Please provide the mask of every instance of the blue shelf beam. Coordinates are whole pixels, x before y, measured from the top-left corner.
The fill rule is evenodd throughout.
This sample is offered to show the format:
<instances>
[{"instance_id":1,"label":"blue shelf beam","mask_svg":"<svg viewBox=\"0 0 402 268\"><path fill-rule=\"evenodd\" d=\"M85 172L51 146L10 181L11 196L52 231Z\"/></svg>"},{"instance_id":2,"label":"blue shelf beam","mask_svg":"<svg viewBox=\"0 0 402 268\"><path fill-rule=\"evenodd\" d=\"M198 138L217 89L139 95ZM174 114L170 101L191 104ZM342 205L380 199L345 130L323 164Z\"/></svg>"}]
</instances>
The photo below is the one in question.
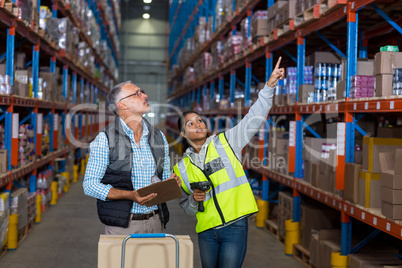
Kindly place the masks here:
<instances>
[{"instance_id":1,"label":"blue shelf beam","mask_svg":"<svg viewBox=\"0 0 402 268\"><path fill-rule=\"evenodd\" d=\"M248 107L249 105L251 93L251 79L252 65L247 59L246 63L245 74L245 107Z\"/></svg>"},{"instance_id":2,"label":"blue shelf beam","mask_svg":"<svg viewBox=\"0 0 402 268\"><path fill-rule=\"evenodd\" d=\"M346 55L330 41L323 35L320 32L316 31L315 33L329 46L341 57L346 57Z\"/></svg>"},{"instance_id":3,"label":"blue shelf beam","mask_svg":"<svg viewBox=\"0 0 402 268\"><path fill-rule=\"evenodd\" d=\"M321 138L321 136L310 126L304 122L303 125L304 128L306 129L317 138Z\"/></svg>"},{"instance_id":4,"label":"blue shelf beam","mask_svg":"<svg viewBox=\"0 0 402 268\"><path fill-rule=\"evenodd\" d=\"M283 48L280 49L294 62L297 63L297 60L290 52Z\"/></svg>"},{"instance_id":5,"label":"blue shelf beam","mask_svg":"<svg viewBox=\"0 0 402 268\"><path fill-rule=\"evenodd\" d=\"M266 68L265 81L266 83L269 79L273 70L273 64L272 53L267 49L265 54L266 60L266 64L265 62Z\"/></svg>"},{"instance_id":6,"label":"blue shelf beam","mask_svg":"<svg viewBox=\"0 0 402 268\"><path fill-rule=\"evenodd\" d=\"M351 253L354 254L358 252L358 250L359 250L370 241L375 238L375 237L381 233L382 232L378 229L376 229L369 235L357 245L352 249Z\"/></svg>"},{"instance_id":7,"label":"blue shelf beam","mask_svg":"<svg viewBox=\"0 0 402 268\"><path fill-rule=\"evenodd\" d=\"M398 31L401 35L402 33L402 27L400 26L395 22L384 12L375 4L371 4L371 7L382 17L393 27L394 27L396 31Z\"/></svg>"},{"instance_id":8,"label":"blue shelf beam","mask_svg":"<svg viewBox=\"0 0 402 268\"><path fill-rule=\"evenodd\" d=\"M230 103L232 104L234 103L235 95L236 79L236 72L233 68L230 73Z\"/></svg>"},{"instance_id":9,"label":"blue shelf beam","mask_svg":"<svg viewBox=\"0 0 402 268\"><path fill-rule=\"evenodd\" d=\"M13 86L14 78L14 53L15 33L15 26L9 26L7 30L7 41L6 56L7 54L6 61L6 73L10 78L10 82L11 86Z\"/></svg>"},{"instance_id":10,"label":"blue shelf beam","mask_svg":"<svg viewBox=\"0 0 402 268\"><path fill-rule=\"evenodd\" d=\"M38 92L39 74L39 44L35 44L33 47L33 53L32 68L33 86L33 94L32 94L34 98L38 98Z\"/></svg>"},{"instance_id":11,"label":"blue shelf beam","mask_svg":"<svg viewBox=\"0 0 402 268\"><path fill-rule=\"evenodd\" d=\"M304 84L304 76L305 56L305 39L304 37L300 35L300 31L297 31L297 75L296 96L296 100L300 99L299 98L299 86L303 84ZM297 164L296 162L296 166L297 168Z\"/></svg>"},{"instance_id":12,"label":"blue shelf beam","mask_svg":"<svg viewBox=\"0 0 402 268\"><path fill-rule=\"evenodd\" d=\"M347 17L347 53L346 60L347 58L346 75L346 98L349 98L351 83L351 77L356 75L357 53L357 34L358 24L357 11L352 9L350 4L348 2Z\"/></svg>"}]
</instances>

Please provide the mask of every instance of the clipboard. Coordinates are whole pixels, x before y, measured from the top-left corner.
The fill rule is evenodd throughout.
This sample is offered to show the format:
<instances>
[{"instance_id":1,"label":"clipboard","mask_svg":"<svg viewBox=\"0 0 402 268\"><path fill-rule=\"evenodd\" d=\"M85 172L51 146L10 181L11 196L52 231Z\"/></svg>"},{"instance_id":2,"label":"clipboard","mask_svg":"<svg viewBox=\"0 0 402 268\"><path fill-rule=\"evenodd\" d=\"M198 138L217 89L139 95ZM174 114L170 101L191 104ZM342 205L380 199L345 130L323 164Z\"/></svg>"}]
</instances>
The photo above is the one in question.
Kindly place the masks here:
<instances>
[{"instance_id":1,"label":"clipboard","mask_svg":"<svg viewBox=\"0 0 402 268\"><path fill-rule=\"evenodd\" d=\"M137 191L141 198L152 193L156 193L157 195L158 196L154 199L144 204L148 207L160 204L177 198L181 197L182 195L180 188L175 179L170 179L163 181L155 183L154 183L146 187L141 188L137 190Z\"/></svg>"}]
</instances>

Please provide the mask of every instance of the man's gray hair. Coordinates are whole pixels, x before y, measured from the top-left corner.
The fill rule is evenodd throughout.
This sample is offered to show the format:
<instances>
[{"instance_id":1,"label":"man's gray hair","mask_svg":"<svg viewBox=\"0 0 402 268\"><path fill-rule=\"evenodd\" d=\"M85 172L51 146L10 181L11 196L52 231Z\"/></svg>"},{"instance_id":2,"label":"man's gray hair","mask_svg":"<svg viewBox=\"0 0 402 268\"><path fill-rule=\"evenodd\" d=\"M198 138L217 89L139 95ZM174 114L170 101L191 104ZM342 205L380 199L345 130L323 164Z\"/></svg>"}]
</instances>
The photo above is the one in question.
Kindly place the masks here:
<instances>
[{"instance_id":1,"label":"man's gray hair","mask_svg":"<svg viewBox=\"0 0 402 268\"><path fill-rule=\"evenodd\" d=\"M118 109L117 104L118 100L119 102L118 97L123 87L124 86L128 84L135 84L131 81L126 81L117 85L111 89L107 96L107 98L108 108L117 115Z\"/></svg>"}]
</instances>

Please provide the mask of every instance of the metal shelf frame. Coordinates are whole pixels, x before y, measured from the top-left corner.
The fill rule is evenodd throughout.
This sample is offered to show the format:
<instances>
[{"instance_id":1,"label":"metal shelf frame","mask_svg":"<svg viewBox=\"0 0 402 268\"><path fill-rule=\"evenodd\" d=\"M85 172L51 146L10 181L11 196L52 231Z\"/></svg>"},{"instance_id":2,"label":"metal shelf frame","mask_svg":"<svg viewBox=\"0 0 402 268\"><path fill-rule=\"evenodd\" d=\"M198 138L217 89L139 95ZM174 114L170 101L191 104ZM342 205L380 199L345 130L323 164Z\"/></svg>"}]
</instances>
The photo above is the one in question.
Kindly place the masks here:
<instances>
[{"instance_id":1,"label":"metal shelf frame","mask_svg":"<svg viewBox=\"0 0 402 268\"><path fill-rule=\"evenodd\" d=\"M341 197L314 187L302 180L302 151L304 122L307 115L317 113L324 114L339 113L343 115L345 121L338 124L338 133L342 134L343 139L338 139L338 148L346 148L337 152L336 185L336 190L344 191L344 173L345 163L354 162L354 131L364 132L357 124L359 113L397 113L402 112L402 98L398 97L358 99L349 99L349 91L351 83L351 77L356 74L357 57L367 58L367 40L395 30L401 33L400 19L394 22L376 6L374 0L357 0L355 1L339 1L337 6L324 12L319 18L312 22L295 29L293 33L271 40L262 37L260 44L254 44L241 54L228 61L222 69L170 94L167 101L174 105L189 108L193 102L201 103L200 93L214 95L216 82L218 82L219 95L223 97L224 75L229 76L230 102L234 103L234 90L236 86L236 70L245 65L245 87L246 103L242 109L209 110L200 113L212 120L212 116L228 115L231 117L244 114L248 111L247 102L249 84L252 78L251 64L255 60L265 56L266 69L265 76L266 82L273 70L272 53L290 43L296 41L297 49L297 87L304 83L303 70L304 66L306 41L304 37L346 18L348 31L345 37L347 43L346 98L340 101L315 103L273 107L269 115L282 114L294 115L294 121L290 121L290 133L294 140L289 142L289 170L294 176L285 176L262 167L258 168L251 168L247 162L245 166L263 175L263 200L268 200L269 180L273 180L293 189L294 197L294 210L293 221L300 221L301 196L306 195L341 212L342 233L341 242L341 255L347 255L352 253L351 244L351 218L356 219L397 238L402 240L402 223L388 219L372 210L364 208L346 201ZM172 81L180 80L186 68L193 65L198 56L209 50L216 41L220 40L231 30L235 31L235 26L242 19L252 14L253 7L261 1L250 0L242 11L237 10L235 17L223 27L213 33L210 41L204 44L178 72L169 83L169 89L173 90ZM171 65L176 63L177 52L181 47L182 40L191 30L189 23L183 28L177 29L179 25L186 25L179 21L182 10L186 10L184 4L180 5L174 0L169 11L171 30L169 52ZM382 25L359 34L358 29L358 16L359 10L370 4L389 24L387 27ZM260 136L260 144L267 144L269 125L272 123L268 117L265 127L265 135ZM178 136L177 126L169 124L167 128L169 135ZM262 161L266 153L266 146L260 146L259 157ZM194 8L194 12L187 21L193 20L199 10ZM318 33L319 37L326 39L322 34ZM327 39L328 46L333 46ZM268 6L274 2L269 0ZM203 5L200 0L197 5ZM176 116L170 113L168 117Z\"/></svg>"},{"instance_id":2,"label":"metal shelf frame","mask_svg":"<svg viewBox=\"0 0 402 268\"><path fill-rule=\"evenodd\" d=\"M4 187L6 191L11 191L13 181L30 174L29 192L36 192L36 181L37 169L49 164L53 165L53 161L60 156L64 156L69 152L78 148L70 144L64 149L58 149L58 132L62 131L66 144L68 143L65 128L58 129L58 117L62 116L65 125L68 112L76 105L77 87L77 78L81 81L80 103L84 103L84 84L88 84L90 92L93 92L96 99L99 90L106 93L110 90L74 63L70 57L63 51L51 45L37 33L26 26L15 17L4 9L0 8L0 23L7 25L6 70L6 74L10 76L10 82L13 86L14 78L14 51L19 44L15 45L15 34L20 35L32 43L33 52L32 56L33 98L28 98L11 95L0 95L0 104L4 113L0 115L0 121L5 120L5 147L8 151L8 165L6 174L0 174L0 188ZM63 95L67 98L68 74L72 74L72 92L74 96L73 103L46 101L38 99L39 58L40 52L49 56L50 72L56 73L56 62L60 61L63 65ZM88 142L99 129L110 122L99 122L96 114L102 111L87 108L79 111L72 121L74 128L72 129L73 137L82 142ZM34 139L36 160L28 165L18 168L12 168L18 166L18 126L28 121L34 126ZM38 128L43 125L44 120L49 120L50 130L49 136L50 144L49 154L42 157L41 153L42 137L42 130ZM57 18L58 3L63 11L60 1L55 1L52 10L52 15ZM21 118L19 111L21 106L28 110L28 116ZM87 124L83 123L83 116L89 117L91 121ZM89 104L89 94L85 103ZM78 134L81 129L81 135Z\"/></svg>"}]
</instances>

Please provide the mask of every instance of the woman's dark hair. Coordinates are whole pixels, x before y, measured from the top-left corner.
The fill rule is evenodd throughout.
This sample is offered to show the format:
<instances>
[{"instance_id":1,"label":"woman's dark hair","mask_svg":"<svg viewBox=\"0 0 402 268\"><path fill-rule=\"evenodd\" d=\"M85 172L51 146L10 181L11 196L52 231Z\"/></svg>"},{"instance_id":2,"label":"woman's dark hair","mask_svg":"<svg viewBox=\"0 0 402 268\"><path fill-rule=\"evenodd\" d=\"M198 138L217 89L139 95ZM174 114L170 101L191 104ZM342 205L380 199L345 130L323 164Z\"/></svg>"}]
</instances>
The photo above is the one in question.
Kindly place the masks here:
<instances>
[{"instance_id":1,"label":"woman's dark hair","mask_svg":"<svg viewBox=\"0 0 402 268\"><path fill-rule=\"evenodd\" d=\"M185 128L184 123L185 125L185 119L186 115L194 113L201 117L201 116L198 112L189 110L191 111L186 111L179 117L178 122L178 127L180 132L185 132ZM186 138L182 137L182 150L183 154L189 147L192 147L189 143ZM205 122L203 118L204 124Z\"/></svg>"}]
</instances>

